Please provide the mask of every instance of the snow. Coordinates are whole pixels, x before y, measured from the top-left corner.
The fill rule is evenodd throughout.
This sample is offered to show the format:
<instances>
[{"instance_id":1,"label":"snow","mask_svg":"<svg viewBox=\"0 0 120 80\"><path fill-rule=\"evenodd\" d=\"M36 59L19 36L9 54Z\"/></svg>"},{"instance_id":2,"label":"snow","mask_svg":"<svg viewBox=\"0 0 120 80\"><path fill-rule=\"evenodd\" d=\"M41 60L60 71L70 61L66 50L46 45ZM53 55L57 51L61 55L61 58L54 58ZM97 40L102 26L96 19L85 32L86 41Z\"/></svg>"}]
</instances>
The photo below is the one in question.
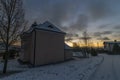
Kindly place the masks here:
<instances>
[{"instance_id":1,"label":"snow","mask_svg":"<svg viewBox=\"0 0 120 80\"><path fill-rule=\"evenodd\" d=\"M21 65L15 60L10 60L8 64L8 70L18 71L22 71L21 73L17 73L7 77L1 78L0 80L120 80L120 75L119 77L120 71L120 55L112 55L102 54L96 57L84 58L81 58L83 59L77 58L74 60L69 61L57 64L53 64L49 65L36 67L34 68L30 68L26 65ZM1 71L3 67L3 63L0 63L0 71Z\"/></svg>"},{"instance_id":2,"label":"snow","mask_svg":"<svg viewBox=\"0 0 120 80\"><path fill-rule=\"evenodd\" d=\"M90 80L120 80L120 75L119 77L120 72L119 67L120 69L120 60L119 62L120 58L120 55L104 55L104 60L91 76L89 79Z\"/></svg>"},{"instance_id":3,"label":"snow","mask_svg":"<svg viewBox=\"0 0 120 80\"><path fill-rule=\"evenodd\" d=\"M34 68L28 68L25 64L25 66L23 65L19 65L16 61L15 63L15 59L14 61L10 61L8 66L8 70L22 70L23 72L12 75L1 79L2 80L87 80L91 75L91 74L95 72L98 66L102 63L104 58L102 57L104 56L99 55L101 56L96 57L92 57L83 59L79 59L79 57L77 60L73 60L62 63L56 64L54 64L43 66L38 67ZM2 64L0 64L0 70L2 70Z\"/></svg>"},{"instance_id":4,"label":"snow","mask_svg":"<svg viewBox=\"0 0 120 80\"><path fill-rule=\"evenodd\" d=\"M43 24L39 24L39 25L33 27L32 25L30 29L29 27L29 31L28 29L27 33L31 33L34 29L39 29L37 30L41 29L39 30L45 30L50 31L57 32L65 34L66 33L62 31L53 24L51 22L47 21L46 20Z\"/></svg>"},{"instance_id":5,"label":"snow","mask_svg":"<svg viewBox=\"0 0 120 80\"><path fill-rule=\"evenodd\" d=\"M31 69L26 65L20 65L17 60L18 59L14 60L9 60L7 68L8 71L25 71L29 69ZM4 62L0 63L0 71L2 71L3 67L3 63Z\"/></svg>"},{"instance_id":6,"label":"snow","mask_svg":"<svg viewBox=\"0 0 120 80\"><path fill-rule=\"evenodd\" d=\"M82 57L83 56L82 52L73 52L73 56L78 57Z\"/></svg>"},{"instance_id":7,"label":"snow","mask_svg":"<svg viewBox=\"0 0 120 80\"><path fill-rule=\"evenodd\" d=\"M63 33L65 32L62 31L50 22L49 21L45 21L44 23L37 26L35 27L38 29L47 30L56 32ZM50 26L52 27L49 27Z\"/></svg>"}]
</instances>

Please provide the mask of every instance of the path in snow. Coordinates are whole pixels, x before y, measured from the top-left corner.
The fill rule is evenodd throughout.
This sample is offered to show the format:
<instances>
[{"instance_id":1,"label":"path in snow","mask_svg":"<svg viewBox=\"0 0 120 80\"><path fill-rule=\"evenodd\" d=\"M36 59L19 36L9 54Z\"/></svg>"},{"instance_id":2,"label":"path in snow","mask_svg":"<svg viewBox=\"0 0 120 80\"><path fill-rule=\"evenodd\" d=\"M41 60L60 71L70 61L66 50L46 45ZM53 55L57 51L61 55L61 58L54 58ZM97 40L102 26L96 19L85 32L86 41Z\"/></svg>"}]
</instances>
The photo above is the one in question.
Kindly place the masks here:
<instances>
[{"instance_id":1,"label":"path in snow","mask_svg":"<svg viewBox=\"0 0 120 80\"><path fill-rule=\"evenodd\" d=\"M103 57L101 56L97 56L99 57L94 57L81 60L74 60L66 62L59 64L44 66L41 67L28 69L27 71L13 75L12 75L8 77L0 79L2 80L84 80L88 79L88 78L90 75L96 68L101 62L103 59Z\"/></svg>"},{"instance_id":2,"label":"path in snow","mask_svg":"<svg viewBox=\"0 0 120 80\"><path fill-rule=\"evenodd\" d=\"M120 80L120 55L104 55L104 60L102 64L100 64L100 67L99 65L95 71L88 80Z\"/></svg>"}]
</instances>

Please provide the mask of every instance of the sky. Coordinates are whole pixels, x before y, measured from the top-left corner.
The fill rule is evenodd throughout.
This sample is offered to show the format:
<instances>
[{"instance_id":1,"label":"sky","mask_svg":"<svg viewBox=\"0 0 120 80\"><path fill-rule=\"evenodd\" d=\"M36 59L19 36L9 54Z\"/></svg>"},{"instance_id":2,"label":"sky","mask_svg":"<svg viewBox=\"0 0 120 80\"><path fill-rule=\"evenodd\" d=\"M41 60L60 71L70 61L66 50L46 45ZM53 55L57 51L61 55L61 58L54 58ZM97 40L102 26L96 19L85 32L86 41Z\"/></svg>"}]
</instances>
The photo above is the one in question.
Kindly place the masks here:
<instances>
[{"instance_id":1,"label":"sky","mask_svg":"<svg viewBox=\"0 0 120 80\"><path fill-rule=\"evenodd\" d=\"M51 22L67 33L67 36L68 40L73 40L80 39L81 36L84 31L87 31L88 35L94 40L99 40L103 41L110 40L110 41L115 40L120 40L120 0L25 0L24 2L25 6L26 18L30 24L34 22L35 21L37 21L37 23L42 23L45 21L49 21Z\"/></svg>"}]
</instances>

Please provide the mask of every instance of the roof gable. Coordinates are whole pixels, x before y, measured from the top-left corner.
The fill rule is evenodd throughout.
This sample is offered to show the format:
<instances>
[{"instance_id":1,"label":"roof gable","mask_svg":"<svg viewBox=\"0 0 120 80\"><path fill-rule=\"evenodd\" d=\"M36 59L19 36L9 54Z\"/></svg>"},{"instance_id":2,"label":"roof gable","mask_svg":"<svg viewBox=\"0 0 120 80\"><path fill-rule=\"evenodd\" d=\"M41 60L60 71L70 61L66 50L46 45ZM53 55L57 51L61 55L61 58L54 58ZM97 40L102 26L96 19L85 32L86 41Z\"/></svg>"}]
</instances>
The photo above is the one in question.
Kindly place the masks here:
<instances>
[{"instance_id":1,"label":"roof gable","mask_svg":"<svg viewBox=\"0 0 120 80\"><path fill-rule=\"evenodd\" d=\"M62 33L66 33L62 31L54 25L48 21L47 21L42 24L38 24L40 25L36 26L36 29L38 29L50 31Z\"/></svg>"},{"instance_id":2,"label":"roof gable","mask_svg":"<svg viewBox=\"0 0 120 80\"><path fill-rule=\"evenodd\" d=\"M52 31L53 32L64 33L64 34L66 33L62 31L54 25L48 21L44 22L43 24L41 24L34 26L32 25L29 30L24 33L30 33L34 30L36 29L41 30Z\"/></svg>"}]
</instances>

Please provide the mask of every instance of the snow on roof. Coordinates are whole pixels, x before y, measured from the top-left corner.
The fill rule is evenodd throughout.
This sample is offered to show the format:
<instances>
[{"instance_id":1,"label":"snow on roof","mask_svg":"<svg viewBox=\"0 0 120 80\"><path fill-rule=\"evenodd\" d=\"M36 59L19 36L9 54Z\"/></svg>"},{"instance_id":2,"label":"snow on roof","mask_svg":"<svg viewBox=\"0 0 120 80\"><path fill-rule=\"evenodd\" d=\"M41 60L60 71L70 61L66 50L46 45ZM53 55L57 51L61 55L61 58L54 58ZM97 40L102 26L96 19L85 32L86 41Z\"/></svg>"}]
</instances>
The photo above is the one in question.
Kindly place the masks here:
<instances>
[{"instance_id":1,"label":"snow on roof","mask_svg":"<svg viewBox=\"0 0 120 80\"><path fill-rule=\"evenodd\" d=\"M37 26L36 28L39 29L47 30L56 32L65 33L62 31L54 25L48 21L47 21L45 22L44 23Z\"/></svg>"},{"instance_id":2,"label":"snow on roof","mask_svg":"<svg viewBox=\"0 0 120 80\"><path fill-rule=\"evenodd\" d=\"M31 27L26 33L30 33L35 29L44 30L56 32L60 33L64 33L64 34L66 33L62 31L54 25L48 21L44 22L43 24L35 25L37 26L33 25Z\"/></svg>"}]
</instances>

